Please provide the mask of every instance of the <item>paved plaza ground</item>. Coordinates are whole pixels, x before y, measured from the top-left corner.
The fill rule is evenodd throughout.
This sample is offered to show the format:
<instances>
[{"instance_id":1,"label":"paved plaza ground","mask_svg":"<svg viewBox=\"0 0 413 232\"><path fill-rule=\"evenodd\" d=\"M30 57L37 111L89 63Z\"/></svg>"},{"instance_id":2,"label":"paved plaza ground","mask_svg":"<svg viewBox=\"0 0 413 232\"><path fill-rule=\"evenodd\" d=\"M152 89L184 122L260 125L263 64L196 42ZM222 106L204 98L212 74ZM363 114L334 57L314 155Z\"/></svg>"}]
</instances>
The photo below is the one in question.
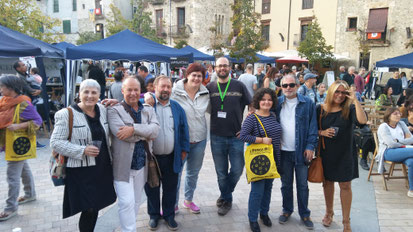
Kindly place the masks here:
<instances>
[{"instance_id":1,"label":"paved plaza ground","mask_svg":"<svg viewBox=\"0 0 413 232\"><path fill-rule=\"evenodd\" d=\"M351 218L353 231L368 232L380 231L384 232L393 231L397 232L408 231L413 231L413 199L406 197L407 190L403 180L392 180L388 182L389 191L384 191L380 176L374 176L373 181L367 182L367 172L360 168L360 178L353 181L353 202ZM194 199L201 209L201 214L195 215L184 209L180 209L176 219L180 225L180 231L223 231L227 232L234 231L249 231L247 212L248 199L250 188L243 174L234 194L233 209L225 216L218 216L215 202L219 195L215 171L209 145L208 143L204 162ZM48 172L48 161L51 149L48 147L39 149L37 158L29 161L35 178L37 195L37 200L19 207L18 215L8 221L0 222L0 232L10 232L13 228L21 227L23 232L40 231L77 231L77 224L79 215L63 220L62 211L63 187L53 187ZM330 228L323 227L321 221L325 210L323 193L321 184L310 184L310 192L309 207L312 212L311 216L315 225L315 231L342 231L339 192L336 184L335 201L335 211L334 222ZM296 212L287 224L283 225L278 224L277 219L281 211L281 205L282 201L280 189L280 180L276 179L273 188L270 215L274 222L272 228L267 228L261 224L262 231L306 231ZM100 232L120 231L116 204L101 211L95 231ZM0 206L3 210L7 196L6 165L4 158L4 153L1 153L0 164ZM137 231L149 231L147 227L148 217L146 213L146 201L141 206L137 221ZM169 231L162 220L158 231ZM48 144L48 139L43 138L38 140L44 144ZM183 188L181 188L181 196L183 196Z\"/></svg>"}]
</instances>

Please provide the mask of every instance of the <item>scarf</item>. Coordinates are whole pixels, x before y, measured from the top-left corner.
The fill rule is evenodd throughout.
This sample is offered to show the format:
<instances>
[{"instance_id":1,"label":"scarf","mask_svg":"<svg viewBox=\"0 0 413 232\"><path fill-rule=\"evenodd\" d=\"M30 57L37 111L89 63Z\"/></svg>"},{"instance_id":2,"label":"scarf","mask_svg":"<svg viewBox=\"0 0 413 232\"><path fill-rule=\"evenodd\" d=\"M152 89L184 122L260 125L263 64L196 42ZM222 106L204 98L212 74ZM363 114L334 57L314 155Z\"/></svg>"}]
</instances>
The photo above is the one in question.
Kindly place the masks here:
<instances>
[{"instance_id":1,"label":"scarf","mask_svg":"<svg viewBox=\"0 0 413 232\"><path fill-rule=\"evenodd\" d=\"M24 95L20 95L16 97L11 97L3 96L0 100L0 129L1 129L5 128L13 123L13 119L16 106L24 101L31 101L29 97Z\"/></svg>"}]
</instances>

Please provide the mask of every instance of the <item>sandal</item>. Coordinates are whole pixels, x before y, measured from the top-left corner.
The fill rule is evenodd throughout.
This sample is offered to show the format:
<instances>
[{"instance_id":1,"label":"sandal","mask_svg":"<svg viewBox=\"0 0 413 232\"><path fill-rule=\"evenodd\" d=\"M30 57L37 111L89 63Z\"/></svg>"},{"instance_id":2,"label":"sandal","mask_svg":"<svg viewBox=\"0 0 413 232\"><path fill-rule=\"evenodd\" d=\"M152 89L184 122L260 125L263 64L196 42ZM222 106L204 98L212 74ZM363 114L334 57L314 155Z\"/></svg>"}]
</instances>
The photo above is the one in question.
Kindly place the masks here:
<instances>
[{"instance_id":1,"label":"sandal","mask_svg":"<svg viewBox=\"0 0 413 232\"><path fill-rule=\"evenodd\" d=\"M20 205L33 201L37 200L36 199L35 195L34 197L28 197L30 198L23 197L19 197L18 200L18 204Z\"/></svg>"},{"instance_id":2,"label":"sandal","mask_svg":"<svg viewBox=\"0 0 413 232\"><path fill-rule=\"evenodd\" d=\"M0 213L0 221L5 221L11 218L16 215L17 215L17 211L11 212L6 212L4 211Z\"/></svg>"},{"instance_id":3,"label":"sandal","mask_svg":"<svg viewBox=\"0 0 413 232\"><path fill-rule=\"evenodd\" d=\"M343 232L352 232L350 223L350 219L348 220L344 220L342 221L343 225Z\"/></svg>"},{"instance_id":4,"label":"sandal","mask_svg":"<svg viewBox=\"0 0 413 232\"><path fill-rule=\"evenodd\" d=\"M328 227L330 226L333 221L334 212L330 213L326 213L323 219L322 218L322 222L323 226Z\"/></svg>"}]
</instances>

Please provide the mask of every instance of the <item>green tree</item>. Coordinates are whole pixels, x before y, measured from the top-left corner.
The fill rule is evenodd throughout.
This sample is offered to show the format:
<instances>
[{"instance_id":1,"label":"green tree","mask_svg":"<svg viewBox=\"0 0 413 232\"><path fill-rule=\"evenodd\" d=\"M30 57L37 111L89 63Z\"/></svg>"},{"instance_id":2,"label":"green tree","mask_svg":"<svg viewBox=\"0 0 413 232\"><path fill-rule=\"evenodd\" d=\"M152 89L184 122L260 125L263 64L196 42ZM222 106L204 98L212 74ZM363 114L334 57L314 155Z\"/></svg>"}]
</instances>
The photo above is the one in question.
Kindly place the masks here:
<instances>
[{"instance_id":1,"label":"green tree","mask_svg":"<svg viewBox=\"0 0 413 232\"><path fill-rule=\"evenodd\" d=\"M176 42L174 48L180 49L188 45L188 42L185 40L180 40Z\"/></svg>"},{"instance_id":2,"label":"green tree","mask_svg":"<svg viewBox=\"0 0 413 232\"><path fill-rule=\"evenodd\" d=\"M144 12L144 0L131 0L131 4L137 9L133 15L131 20L127 20L122 16L121 12L115 5L111 4L110 5L111 12L113 17L107 20L107 24L106 26L109 36L117 33L123 30L128 29L144 37L159 43L164 44L166 43L164 39L158 36L156 30L151 27L152 21L150 12Z\"/></svg>"},{"instance_id":3,"label":"green tree","mask_svg":"<svg viewBox=\"0 0 413 232\"><path fill-rule=\"evenodd\" d=\"M300 44L298 48L299 55L308 59L310 64L320 63L321 64L330 61L334 59L333 55L331 51L334 48L330 45L327 45L324 37L323 37L321 29L316 17L315 20L309 25L307 33L305 38Z\"/></svg>"},{"instance_id":4,"label":"green tree","mask_svg":"<svg viewBox=\"0 0 413 232\"><path fill-rule=\"evenodd\" d=\"M34 38L50 43L55 42L59 42L64 40L64 34L58 34L54 29L54 28L63 26L60 20L44 15L39 8L36 1L28 0L0 0L0 25L4 26L28 35Z\"/></svg>"},{"instance_id":5,"label":"green tree","mask_svg":"<svg viewBox=\"0 0 413 232\"><path fill-rule=\"evenodd\" d=\"M96 41L101 39L101 35L100 33L96 33L88 31L88 32L79 33L79 38L76 42L78 46L79 45Z\"/></svg>"},{"instance_id":6,"label":"green tree","mask_svg":"<svg viewBox=\"0 0 413 232\"><path fill-rule=\"evenodd\" d=\"M254 0L235 0L231 7L233 11L233 15L231 18L232 26L233 30L230 34L228 40L232 41L231 46L228 47L231 56L235 58L246 58L246 62L255 62L259 59L255 56L256 52L264 50L267 46L262 35L262 29L259 23L261 18L260 14L254 11Z\"/></svg>"}]
</instances>

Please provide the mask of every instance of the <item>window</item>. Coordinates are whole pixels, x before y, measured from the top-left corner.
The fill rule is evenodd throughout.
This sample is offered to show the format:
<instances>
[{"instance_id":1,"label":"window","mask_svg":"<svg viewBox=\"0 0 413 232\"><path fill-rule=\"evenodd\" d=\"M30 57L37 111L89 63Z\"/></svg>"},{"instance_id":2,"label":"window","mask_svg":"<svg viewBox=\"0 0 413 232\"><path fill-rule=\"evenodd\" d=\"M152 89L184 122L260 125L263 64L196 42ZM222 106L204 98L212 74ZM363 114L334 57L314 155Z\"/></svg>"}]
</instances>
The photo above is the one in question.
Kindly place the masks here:
<instances>
[{"instance_id":1,"label":"window","mask_svg":"<svg viewBox=\"0 0 413 232\"><path fill-rule=\"evenodd\" d=\"M82 8L85 9L85 4L82 4Z\"/></svg>"},{"instance_id":2,"label":"window","mask_svg":"<svg viewBox=\"0 0 413 232\"><path fill-rule=\"evenodd\" d=\"M271 4L271 0L262 0L262 14L269 14L270 12Z\"/></svg>"},{"instance_id":3,"label":"window","mask_svg":"<svg viewBox=\"0 0 413 232\"><path fill-rule=\"evenodd\" d=\"M301 32L300 41L303 41L306 37L306 35L308 31L308 26L310 25L306 24L308 25L301 25Z\"/></svg>"},{"instance_id":4,"label":"window","mask_svg":"<svg viewBox=\"0 0 413 232\"><path fill-rule=\"evenodd\" d=\"M262 28L262 35L265 41L269 41L270 39L270 26L268 23L267 25L263 25Z\"/></svg>"},{"instance_id":5,"label":"window","mask_svg":"<svg viewBox=\"0 0 413 232\"><path fill-rule=\"evenodd\" d=\"M73 7L73 11L77 11L77 0L73 0L72 3Z\"/></svg>"},{"instance_id":6,"label":"window","mask_svg":"<svg viewBox=\"0 0 413 232\"><path fill-rule=\"evenodd\" d=\"M360 68L363 67L367 70L369 70L370 54L371 53L364 54L363 56L363 53L360 53L359 66Z\"/></svg>"},{"instance_id":7,"label":"window","mask_svg":"<svg viewBox=\"0 0 413 232\"><path fill-rule=\"evenodd\" d=\"M161 9L155 11L156 19L156 27L157 33L159 36L162 32L163 28L163 10Z\"/></svg>"},{"instance_id":8,"label":"window","mask_svg":"<svg viewBox=\"0 0 413 232\"><path fill-rule=\"evenodd\" d=\"M178 12L177 17L178 15L177 19L177 22L178 30L182 30L185 26L185 8L177 8L177 14Z\"/></svg>"},{"instance_id":9,"label":"window","mask_svg":"<svg viewBox=\"0 0 413 232\"><path fill-rule=\"evenodd\" d=\"M66 34L70 34L71 32L71 21L69 20L63 20L63 33Z\"/></svg>"},{"instance_id":10,"label":"window","mask_svg":"<svg viewBox=\"0 0 413 232\"><path fill-rule=\"evenodd\" d=\"M59 0L54 0L53 3L53 12L55 13L59 12Z\"/></svg>"},{"instance_id":11,"label":"window","mask_svg":"<svg viewBox=\"0 0 413 232\"><path fill-rule=\"evenodd\" d=\"M221 34L223 34L224 28L224 15L222 15L221 20Z\"/></svg>"},{"instance_id":12,"label":"window","mask_svg":"<svg viewBox=\"0 0 413 232\"><path fill-rule=\"evenodd\" d=\"M348 17L347 27L347 31L356 31L357 29L357 17L350 17L349 19Z\"/></svg>"},{"instance_id":13,"label":"window","mask_svg":"<svg viewBox=\"0 0 413 232\"><path fill-rule=\"evenodd\" d=\"M387 20L388 14L388 8L382 8L378 9L370 9L368 22L367 29L366 31L368 40L380 40L384 42L386 39Z\"/></svg>"},{"instance_id":14,"label":"window","mask_svg":"<svg viewBox=\"0 0 413 232\"><path fill-rule=\"evenodd\" d=\"M312 9L313 7L313 0L302 0L302 9Z\"/></svg>"}]
</instances>

